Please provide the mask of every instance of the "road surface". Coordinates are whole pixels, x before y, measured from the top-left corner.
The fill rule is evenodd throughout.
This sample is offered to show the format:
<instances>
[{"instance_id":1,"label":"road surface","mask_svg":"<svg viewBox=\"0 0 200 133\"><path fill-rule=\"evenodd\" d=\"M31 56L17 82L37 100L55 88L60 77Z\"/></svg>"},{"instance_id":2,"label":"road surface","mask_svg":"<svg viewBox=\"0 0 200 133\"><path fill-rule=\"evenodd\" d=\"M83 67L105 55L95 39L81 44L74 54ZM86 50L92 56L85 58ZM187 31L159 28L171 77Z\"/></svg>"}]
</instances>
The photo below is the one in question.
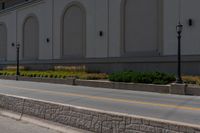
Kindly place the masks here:
<instances>
[{"instance_id":1,"label":"road surface","mask_svg":"<svg viewBox=\"0 0 200 133\"><path fill-rule=\"evenodd\" d=\"M200 125L200 97L194 96L184 96L164 94L153 93L145 92L141 92L122 90L118 90L92 87L72 86L55 84L41 83L18 81L0 80L0 93L15 95L50 101L79 106L99 109L103 110L123 113L136 115L155 118L168 120L181 122L193 124Z\"/></svg>"}]
</instances>

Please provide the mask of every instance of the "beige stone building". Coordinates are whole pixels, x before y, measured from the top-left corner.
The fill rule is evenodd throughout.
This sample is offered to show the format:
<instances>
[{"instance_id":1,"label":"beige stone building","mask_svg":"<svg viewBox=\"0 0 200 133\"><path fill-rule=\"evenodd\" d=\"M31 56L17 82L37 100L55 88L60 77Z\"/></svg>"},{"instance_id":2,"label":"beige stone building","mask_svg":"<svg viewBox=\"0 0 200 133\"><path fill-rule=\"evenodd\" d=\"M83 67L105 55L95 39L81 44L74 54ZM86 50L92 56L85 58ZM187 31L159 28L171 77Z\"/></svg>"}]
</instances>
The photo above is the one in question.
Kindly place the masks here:
<instances>
[{"instance_id":1,"label":"beige stone building","mask_svg":"<svg viewBox=\"0 0 200 133\"><path fill-rule=\"evenodd\" d=\"M176 71L176 55L177 51L176 26L180 17L184 27L182 43L183 65L183 73L200 74L200 15L198 14L200 2L199 0L1 0L0 5L0 66L4 67L15 63L16 59L16 43L20 44L20 61L22 65L32 68L39 69L47 69L57 65L86 65L88 69L103 71L134 70L147 71L152 70L174 72Z\"/></svg>"}]
</instances>

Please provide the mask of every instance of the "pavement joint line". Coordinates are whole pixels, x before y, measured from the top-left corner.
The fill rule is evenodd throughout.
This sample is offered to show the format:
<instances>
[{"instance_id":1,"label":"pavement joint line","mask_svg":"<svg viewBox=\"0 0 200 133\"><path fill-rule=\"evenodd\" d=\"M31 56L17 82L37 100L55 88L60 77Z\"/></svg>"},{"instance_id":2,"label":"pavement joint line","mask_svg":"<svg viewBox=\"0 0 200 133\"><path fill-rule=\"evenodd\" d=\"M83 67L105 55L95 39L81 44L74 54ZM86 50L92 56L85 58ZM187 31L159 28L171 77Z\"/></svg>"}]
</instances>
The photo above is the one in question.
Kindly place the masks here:
<instances>
[{"instance_id":1,"label":"pavement joint line","mask_svg":"<svg viewBox=\"0 0 200 133\"><path fill-rule=\"evenodd\" d=\"M149 102L140 101L124 99L111 98L107 97L95 96L80 94L75 93L59 92L52 91L48 90L39 90L33 89L26 87L28 88L23 87L19 87L8 85L2 85L1 83L0 87L13 88L20 90L23 90L37 92L44 93L55 94L65 96L73 96L85 98L99 100L103 100L107 101L118 102L130 104L147 105L161 107L168 108L172 108L185 110L200 111L200 108L196 108L187 106L182 106L169 104L165 104Z\"/></svg>"}]
</instances>

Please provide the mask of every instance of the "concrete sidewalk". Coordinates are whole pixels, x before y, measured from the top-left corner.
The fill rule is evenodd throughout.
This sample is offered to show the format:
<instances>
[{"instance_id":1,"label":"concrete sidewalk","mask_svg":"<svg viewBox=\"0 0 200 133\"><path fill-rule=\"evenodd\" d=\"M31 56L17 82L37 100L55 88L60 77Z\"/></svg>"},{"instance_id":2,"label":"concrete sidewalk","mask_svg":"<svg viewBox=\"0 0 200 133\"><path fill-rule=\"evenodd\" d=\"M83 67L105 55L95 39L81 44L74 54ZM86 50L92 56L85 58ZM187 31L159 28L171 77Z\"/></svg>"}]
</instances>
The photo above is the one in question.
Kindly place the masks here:
<instances>
[{"instance_id":1,"label":"concrete sidewalk","mask_svg":"<svg viewBox=\"0 0 200 133\"><path fill-rule=\"evenodd\" d=\"M76 129L59 124L55 124L55 123L38 119L31 117L23 117L23 119L21 119L19 115L15 113L3 110L0 110L0 132L3 133L86 133L86 131Z\"/></svg>"}]
</instances>

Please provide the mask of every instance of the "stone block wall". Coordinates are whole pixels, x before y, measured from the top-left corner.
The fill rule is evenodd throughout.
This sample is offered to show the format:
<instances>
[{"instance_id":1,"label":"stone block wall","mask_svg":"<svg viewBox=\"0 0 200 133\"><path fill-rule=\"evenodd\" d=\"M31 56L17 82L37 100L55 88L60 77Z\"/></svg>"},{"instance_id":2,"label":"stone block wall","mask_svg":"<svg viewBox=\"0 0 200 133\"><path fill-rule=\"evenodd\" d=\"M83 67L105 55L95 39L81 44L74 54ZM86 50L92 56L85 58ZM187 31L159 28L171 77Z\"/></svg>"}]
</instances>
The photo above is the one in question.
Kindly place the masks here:
<instances>
[{"instance_id":1,"label":"stone block wall","mask_svg":"<svg viewBox=\"0 0 200 133\"><path fill-rule=\"evenodd\" d=\"M122 114L115 113L98 110L79 107L68 105L61 104L50 102L31 99L26 98L0 94L0 108L14 111L20 113L40 118L47 120L56 122L73 127L82 129L93 132L100 133L178 133L176 132L185 133L200 133L200 127L196 126L179 123L171 122L167 121L141 117L137 116Z\"/></svg>"}]
</instances>

